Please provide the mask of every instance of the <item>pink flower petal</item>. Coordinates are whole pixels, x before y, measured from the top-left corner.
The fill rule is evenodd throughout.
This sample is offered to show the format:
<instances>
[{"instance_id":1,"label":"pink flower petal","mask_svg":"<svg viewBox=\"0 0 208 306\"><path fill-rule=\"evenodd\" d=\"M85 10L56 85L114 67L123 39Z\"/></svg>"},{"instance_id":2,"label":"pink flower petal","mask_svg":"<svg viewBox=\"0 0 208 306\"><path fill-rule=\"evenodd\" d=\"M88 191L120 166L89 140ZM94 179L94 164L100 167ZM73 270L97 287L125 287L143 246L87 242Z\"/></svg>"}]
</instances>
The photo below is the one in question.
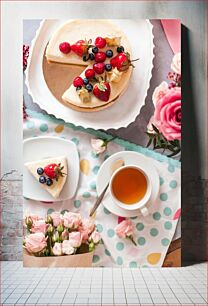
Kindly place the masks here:
<instances>
[{"instance_id":1,"label":"pink flower petal","mask_svg":"<svg viewBox=\"0 0 208 306\"><path fill-rule=\"evenodd\" d=\"M127 218L119 216L118 217L118 224L125 220Z\"/></svg>"},{"instance_id":2,"label":"pink flower petal","mask_svg":"<svg viewBox=\"0 0 208 306\"><path fill-rule=\"evenodd\" d=\"M175 220L179 219L179 218L181 214L181 208L179 208L176 212L173 218L173 220Z\"/></svg>"}]
</instances>

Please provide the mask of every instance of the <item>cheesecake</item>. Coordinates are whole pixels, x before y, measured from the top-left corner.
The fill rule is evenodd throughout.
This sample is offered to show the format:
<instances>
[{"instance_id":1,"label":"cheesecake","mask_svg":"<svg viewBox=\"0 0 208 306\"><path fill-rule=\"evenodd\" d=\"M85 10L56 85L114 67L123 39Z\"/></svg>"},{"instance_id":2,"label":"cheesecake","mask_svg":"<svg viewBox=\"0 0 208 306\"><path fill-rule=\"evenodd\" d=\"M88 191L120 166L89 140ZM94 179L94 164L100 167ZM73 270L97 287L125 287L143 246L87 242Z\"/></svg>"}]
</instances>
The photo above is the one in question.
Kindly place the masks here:
<instances>
[{"instance_id":1,"label":"cheesecake","mask_svg":"<svg viewBox=\"0 0 208 306\"><path fill-rule=\"evenodd\" d=\"M131 53L131 47L128 39L124 32L116 25L112 22L107 20L91 19L83 19L81 20L71 20L64 23L54 32L47 46L45 54L48 63L54 62L60 64L68 65L70 75L70 66L73 65L83 67L81 74L74 79L73 83L69 85L62 95L62 100L64 104L76 110L89 112L104 109L115 103L120 96L124 93L128 86L132 74ZM88 78L89 71L94 71L94 75ZM80 80L80 82L75 81Z\"/></svg>"},{"instance_id":2,"label":"cheesecake","mask_svg":"<svg viewBox=\"0 0 208 306\"><path fill-rule=\"evenodd\" d=\"M25 166L31 174L39 183L41 188L45 189L50 195L56 199L58 198L64 186L67 179L67 161L66 157L62 156L59 157L46 159L44 159L25 163Z\"/></svg>"}]
</instances>

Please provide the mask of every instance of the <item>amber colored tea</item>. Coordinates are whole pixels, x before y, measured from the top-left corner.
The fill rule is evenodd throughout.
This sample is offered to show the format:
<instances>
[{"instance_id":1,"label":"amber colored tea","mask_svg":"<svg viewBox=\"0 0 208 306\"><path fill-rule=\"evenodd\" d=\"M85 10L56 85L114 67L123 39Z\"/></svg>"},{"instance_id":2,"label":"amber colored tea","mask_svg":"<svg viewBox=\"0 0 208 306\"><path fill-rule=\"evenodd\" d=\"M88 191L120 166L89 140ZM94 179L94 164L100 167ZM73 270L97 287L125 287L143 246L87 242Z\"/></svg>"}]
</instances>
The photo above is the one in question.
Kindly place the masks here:
<instances>
[{"instance_id":1,"label":"amber colored tea","mask_svg":"<svg viewBox=\"0 0 208 306\"><path fill-rule=\"evenodd\" d=\"M145 196L147 189L147 181L145 175L137 169L133 168L125 168L121 170L114 176L112 183L112 190L115 197L121 202L127 204L134 204L138 202Z\"/></svg>"}]
</instances>

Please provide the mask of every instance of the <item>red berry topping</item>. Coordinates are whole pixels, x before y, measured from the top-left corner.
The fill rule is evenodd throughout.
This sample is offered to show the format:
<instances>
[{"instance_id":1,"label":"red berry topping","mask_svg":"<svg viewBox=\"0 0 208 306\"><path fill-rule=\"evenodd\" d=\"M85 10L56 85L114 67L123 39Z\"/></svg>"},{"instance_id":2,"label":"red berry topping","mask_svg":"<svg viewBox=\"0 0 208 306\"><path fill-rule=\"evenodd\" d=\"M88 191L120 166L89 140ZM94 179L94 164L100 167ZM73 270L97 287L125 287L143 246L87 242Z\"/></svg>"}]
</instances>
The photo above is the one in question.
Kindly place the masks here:
<instances>
[{"instance_id":1,"label":"red berry topping","mask_svg":"<svg viewBox=\"0 0 208 306\"><path fill-rule=\"evenodd\" d=\"M110 60L110 63L114 69L115 67L120 71L124 71L128 69L130 65L131 66L134 67L132 63L133 62L138 60L139 59L132 60L130 59L130 55L131 54L127 53L121 52L123 53L118 53L115 57Z\"/></svg>"},{"instance_id":2,"label":"red berry topping","mask_svg":"<svg viewBox=\"0 0 208 306\"><path fill-rule=\"evenodd\" d=\"M104 73L105 68L105 64L103 62L101 63L95 63L93 66L94 71L98 74L100 74Z\"/></svg>"},{"instance_id":3,"label":"red berry topping","mask_svg":"<svg viewBox=\"0 0 208 306\"><path fill-rule=\"evenodd\" d=\"M93 90L93 94L100 100L107 102L109 99L110 94L111 90L110 85L108 82L101 81L100 83L96 83L94 86Z\"/></svg>"},{"instance_id":4,"label":"red berry topping","mask_svg":"<svg viewBox=\"0 0 208 306\"><path fill-rule=\"evenodd\" d=\"M64 42L59 45L59 49L62 53L67 54L71 51L71 47L69 43L68 42Z\"/></svg>"},{"instance_id":5,"label":"red berry topping","mask_svg":"<svg viewBox=\"0 0 208 306\"><path fill-rule=\"evenodd\" d=\"M106 45L106 40L105 39L101 37L97 37L95 40L95 46L98 48L104 48Z\"/></svg>"},{"instance_id":6,"label":"red berry topping","mask_svg":"<svg viewBox=\"0 0 208 306\"><path fill-rule=\"evenodd\" d=\"M64 167L63 166L62 167L60 163L58 164L52 163L54 164L50 164L46 166L45 165L44 172L49 178L58 180L59 177L64 175L66 174L62 172L62 171Z\"/></svg>"},{"instance_id":7,"label":"red berry topping","mask_svg":"<svg viewBox=\"0 0 208 306\"><path fill-rule=\"evenodd\" d=\"M85 71L85 75L87 79L90 79L94 77L95 75L95 71L92 69L88 69Z\"/></svg>"},{"instance_id":8,"label":"red berry topping","mask_svg":"<svg viewBox=\"0 0 208 306\"><path fill-rule=\"evenodd\" d=\"M80 40L78 41L74 44L71 47L72 51L78 55L78 56L82 57L84 54L85 53L86 53L88 46L86 41L84 40Z\"/></svg>"},{"instance_id":9,"label":"red berry topping","mask_svg":"<svg viewBox=\"0 0 208 306\"><path fill-rule=\"evenodd\" d=\"M78 76L79 77L77 77L73 80L73 84L75 87L79 87L83 85L83 79L82 78Z\"/></svg>"},{"instance_id":10,"label":"red berry topping","mask_svg":"<svg viewBox=\"0 0 208 306\"><path fill-rule=\"evenodd\" d=\"M100 63L100 62L104 62L106 59L106 54L103 52L99 52L95 54L95 62Z\"/></svg>"}]
</instances>

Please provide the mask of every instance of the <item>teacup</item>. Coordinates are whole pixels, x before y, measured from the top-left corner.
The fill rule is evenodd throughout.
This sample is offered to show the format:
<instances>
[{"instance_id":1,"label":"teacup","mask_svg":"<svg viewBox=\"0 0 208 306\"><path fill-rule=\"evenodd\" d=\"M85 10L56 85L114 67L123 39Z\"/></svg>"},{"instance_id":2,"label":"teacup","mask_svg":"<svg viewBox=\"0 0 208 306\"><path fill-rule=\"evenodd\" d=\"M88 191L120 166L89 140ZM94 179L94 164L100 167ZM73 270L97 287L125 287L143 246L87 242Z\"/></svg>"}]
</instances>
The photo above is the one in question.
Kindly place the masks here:
<instances>
[{"instance_id":1,"label":"teacup","mask_svg":"<svg viewBox=\"0 0 208 306\"><path fill-rule=\"evenodd\" d=\"M114 202L120 207L127 210L132 210L139 209L144 217L149 214L147 207L145 206L148 202L151 196L152 188L150 180L144 169L134 165L126 165L116 170L113 174L110 180L110 194Z\"/></svg>"}]
</instances>

